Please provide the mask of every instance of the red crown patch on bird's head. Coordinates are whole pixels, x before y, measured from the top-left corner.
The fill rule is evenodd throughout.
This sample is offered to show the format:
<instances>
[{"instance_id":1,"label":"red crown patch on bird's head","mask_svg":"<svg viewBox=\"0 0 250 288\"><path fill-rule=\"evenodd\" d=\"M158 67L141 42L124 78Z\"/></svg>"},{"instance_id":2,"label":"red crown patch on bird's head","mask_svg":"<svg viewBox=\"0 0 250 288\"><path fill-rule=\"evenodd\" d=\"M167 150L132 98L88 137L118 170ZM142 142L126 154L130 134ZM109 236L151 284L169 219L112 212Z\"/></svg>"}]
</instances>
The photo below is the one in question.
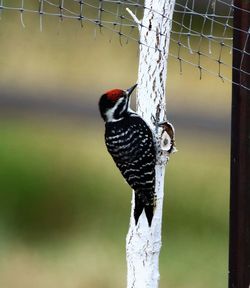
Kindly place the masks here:
<instances>
[{"instance_id":1,"label":"red crown patch on bird's head","mask_svg":"<svg viewBox=\"0 0 250 288\"><path fill-rule=\"evenodd\" d=\"M112 89L114 90L110 90L105 93L107 95L107 99L111 101L116 101L121 97L124 95L124 91L120 89Z\"/></svg>"}]
</instances>

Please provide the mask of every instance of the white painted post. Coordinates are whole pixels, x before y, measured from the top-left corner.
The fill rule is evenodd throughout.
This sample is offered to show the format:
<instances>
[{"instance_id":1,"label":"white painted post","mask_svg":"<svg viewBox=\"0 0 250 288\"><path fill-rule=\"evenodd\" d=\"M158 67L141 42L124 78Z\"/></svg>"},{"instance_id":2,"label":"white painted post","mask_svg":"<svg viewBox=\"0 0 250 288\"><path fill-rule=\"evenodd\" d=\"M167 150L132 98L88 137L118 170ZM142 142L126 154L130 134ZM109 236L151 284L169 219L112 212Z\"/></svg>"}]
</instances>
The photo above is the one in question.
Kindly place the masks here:
<instances>
[{"instance_id":1,"label":"white painted post","mask_svg":"<svg viewBox=\"0 0 250 288\"><path fill-rule=\"evenodd\" d=\"M169 149L169 142L171 135L157 126L157 123L166 120L165 91L167 71L167 59L168 55L171 26L175 0L145 0L144 18L140 22L131 11L127 9L130 14L137 23L140 34L140 52L137 95L137 111L149 125L154 133L156 142L158 148L157 157L157 164L155 168L156 174L156 185L155 190L157 197L156 207L151 227L149 227L144 211L142 214L136 227L133 214L134 206L134 195L132 201L132 205L130 225L126 241L127 267L127 288L157 288L159 281L159 256L161 245L161 236L162 212L164 189L164 180L165 166L168 160L169 153L165 152Z\"/></svg>"}]
</instances>

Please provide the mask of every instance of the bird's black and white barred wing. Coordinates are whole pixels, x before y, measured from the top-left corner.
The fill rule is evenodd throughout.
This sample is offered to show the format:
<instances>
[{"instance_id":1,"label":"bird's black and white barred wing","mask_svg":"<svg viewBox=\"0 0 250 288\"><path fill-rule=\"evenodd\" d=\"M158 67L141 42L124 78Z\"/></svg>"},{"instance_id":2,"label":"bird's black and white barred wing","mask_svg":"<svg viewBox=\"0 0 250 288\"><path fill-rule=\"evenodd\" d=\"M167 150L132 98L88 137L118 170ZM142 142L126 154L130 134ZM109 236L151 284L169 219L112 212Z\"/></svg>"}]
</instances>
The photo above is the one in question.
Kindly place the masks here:
<instances>
[{"instance_id":1,"label":"bird's black and white barred wing","mask_svg":"<svg viewBox=\"0 0 250 288\"><path fill-rule=\"evenodd\" d=\"M151 224L155 202L154 196L155 184L155 170L156 154L155 147L151 130L142 118L135 114L126 119L125 119L117 125L117 122L106 124L111 126L106 131L105 137L107 148L117 166L128 183L135 192L135 221L137 222L142 211L145 208L149 224Z\"/></svg>"}]
</instances>

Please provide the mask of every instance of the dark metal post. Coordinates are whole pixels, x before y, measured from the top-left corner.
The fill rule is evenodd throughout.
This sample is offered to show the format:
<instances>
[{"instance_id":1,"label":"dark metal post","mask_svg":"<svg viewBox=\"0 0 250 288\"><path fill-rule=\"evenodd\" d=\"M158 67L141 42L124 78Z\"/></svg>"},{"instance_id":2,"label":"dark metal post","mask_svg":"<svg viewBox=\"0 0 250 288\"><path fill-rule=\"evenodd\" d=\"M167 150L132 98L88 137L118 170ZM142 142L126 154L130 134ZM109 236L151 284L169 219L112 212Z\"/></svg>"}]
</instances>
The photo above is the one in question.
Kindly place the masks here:
<instances>
[{"instance_id":1,"label":"dark metal post","mask_svg":"<svg viewBox=\"0 0 250 288\"><path fill-rule=\"evenodd\" d=\"M234 13L233 68L233 83L232 92L232 114L231 137L231 183L230 206L230 229L229 252L229 288L250 288L250 91L242 86L250 88L250 58L248 54L250 53L250 38L249 34L250 20L250 0L234 0Z\"/></svg>"}]
</instances>

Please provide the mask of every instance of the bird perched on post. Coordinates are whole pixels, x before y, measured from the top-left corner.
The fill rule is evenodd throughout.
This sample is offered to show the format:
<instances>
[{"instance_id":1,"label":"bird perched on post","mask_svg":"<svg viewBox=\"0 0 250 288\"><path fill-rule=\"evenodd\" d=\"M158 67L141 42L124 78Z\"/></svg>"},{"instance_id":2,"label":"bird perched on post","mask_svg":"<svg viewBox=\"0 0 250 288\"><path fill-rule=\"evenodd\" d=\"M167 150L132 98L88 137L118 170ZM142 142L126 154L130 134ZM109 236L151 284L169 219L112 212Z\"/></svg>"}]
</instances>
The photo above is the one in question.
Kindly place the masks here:
<instances>
[{"instance_id":1,"label":"bird perched on post","mask_svg":"<svg viewBox=\"0 0 250 288\"><path fill-rule=\"evenodd\" d=\"M144 208L149 226L151 226L156 203L155 190L155 176L156 150L152 132L144 120L136 113L130 109L130 97L137 84L126 90L116 89L108 91L102 95L99 101L99 107L100 113L105 123L105 141L108 151L111 155L116 165L127 182L134 191L135 198L134 217L136 226Z\"/></svg>"}]
</instances>

